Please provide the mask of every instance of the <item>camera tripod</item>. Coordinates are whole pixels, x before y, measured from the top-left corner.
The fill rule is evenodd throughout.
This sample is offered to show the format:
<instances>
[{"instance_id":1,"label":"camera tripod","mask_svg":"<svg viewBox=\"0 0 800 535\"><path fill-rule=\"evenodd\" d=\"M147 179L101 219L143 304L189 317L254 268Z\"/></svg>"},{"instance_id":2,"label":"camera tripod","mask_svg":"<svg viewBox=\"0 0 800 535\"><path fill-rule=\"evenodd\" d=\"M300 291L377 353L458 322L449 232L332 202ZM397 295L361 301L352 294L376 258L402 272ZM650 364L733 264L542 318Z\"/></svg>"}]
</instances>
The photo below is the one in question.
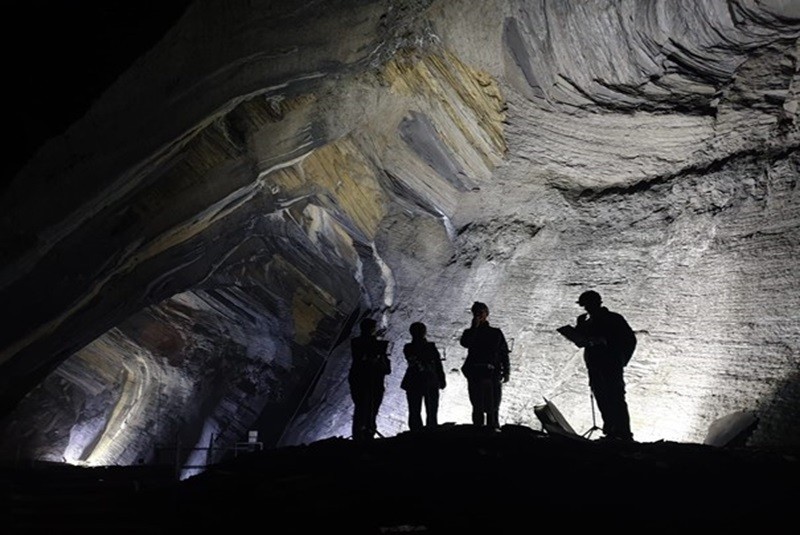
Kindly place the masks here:
<instances>
[{"instance_id":1,"label":"camera tripod","mask_svg":"<svg viewBox=\"0 0 800 535\"><path fill-rule=\"evenodd\" d=\"M601 431L602 433L602 428L596 425L595 406L594 396L590 389L590 400L592 411L592 426L585 432L581 436L585 438L591 438L592 433L596 431Z\"/></svg>"}]
</instances>

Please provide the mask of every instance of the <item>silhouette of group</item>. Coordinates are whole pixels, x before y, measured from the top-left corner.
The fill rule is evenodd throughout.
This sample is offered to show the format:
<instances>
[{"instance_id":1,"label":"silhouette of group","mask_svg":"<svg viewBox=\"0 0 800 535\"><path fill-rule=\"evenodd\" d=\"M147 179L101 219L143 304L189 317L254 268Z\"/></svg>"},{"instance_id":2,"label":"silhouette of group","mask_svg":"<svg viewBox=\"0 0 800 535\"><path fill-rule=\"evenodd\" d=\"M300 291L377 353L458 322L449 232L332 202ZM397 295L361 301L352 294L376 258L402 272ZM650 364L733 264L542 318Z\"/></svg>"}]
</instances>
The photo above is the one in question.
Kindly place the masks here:
<instances>
[{"instance_id":1,"label":"silhouette of group","mask_svg":"<svg viewBox=\"0 0 800 535\"><path fill-rule=\"evenodd\" d=\"M581 294L577 303L587 311L578 316L575 327L566 327L576 333L574 343L583 348L590 389L601 413L605 437L622 440L633 440L625 394L623 371L637 346L635 334L623 316L604 307L599 293L589 290ZM472 323L462 333L458 343L468 351L461 370L467 382L468 397L472 408L471 420L473 425L493 430L500 430L499 414L503 386L510 378L510 350L503 330L488 324L489 308L485 303L476 301L471 307ZM352 361L348 378L354 408L351 437L356 440L370 440L379 434L376 421L385 390L385 377L391 373L388 342L378 337L376 319L364 318L360 324L360 335L351 340ZM406 392L409 431L414 432L437 426L440 393L447 385L441 355L435 343L427 339L428 330L424 323L417 321L410 325L411 340L402 347L407 366L399 387ZM424 404L425 418L423 423L422 410Z\"/></svg>"},{"instance_id":2,"label":"silhouette of group","mask_svg":"<svg viewBox=\"0 0 800 535\"><path fill-rule=\"evenodd\" d=\"M510 375L509 356L510 350L502 330L488 324L489 309L485 303L475 302L471 308L473 323L461 333L460 344L467 349L467 356L461 370L467 380L469 397L472 408L472 422L477 426L499 429L499 410L502 397L502 384L508 381ZM360 335L351 340L352 361L348 378L354 408L351 437L356 440L370 440L378 434L376 421L385 390L385 378L391 371L387 342L376 335L377 323L373 318L364 318L360 324ZM413 432L438 426L439 392L446 387L446 378L440 353L435 343L427 339L427 326L421 322L413 322L409 329L411 340L402 347L407 366L400 386L405 392L408 408L408 428ZM422 410L424 404L425 418L423 423Z\"/></svg>"}]
</instances>

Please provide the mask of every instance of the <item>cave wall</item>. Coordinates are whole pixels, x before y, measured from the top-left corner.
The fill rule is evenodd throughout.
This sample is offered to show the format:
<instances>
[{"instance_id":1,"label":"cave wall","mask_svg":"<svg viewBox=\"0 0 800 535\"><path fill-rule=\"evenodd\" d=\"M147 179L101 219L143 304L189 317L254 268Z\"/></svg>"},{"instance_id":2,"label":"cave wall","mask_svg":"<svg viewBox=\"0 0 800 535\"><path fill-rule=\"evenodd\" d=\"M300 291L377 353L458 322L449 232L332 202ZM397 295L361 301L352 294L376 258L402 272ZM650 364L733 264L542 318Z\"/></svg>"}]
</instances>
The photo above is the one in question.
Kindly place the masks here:
<instances>
[{"instance_id":1,"label":"cave wall","mask_svg":"<svg viewBox=\"0 0 800 535\"><path fill-rule=\"evenodd\" d=\"M412 321L426 321L432 337L445 352L449 385L442 398L444 420L466 422L470 420L466 386L458 371L466 352L457 343L473 299L490 303L492 321L513 338L512 381L505 387L502 420L537 427L534 405L552 399L578 431L592 427L591 407L581 357L553 331L583 311L573 303L581 290L593 287L605 295L608 306L625 314L639 334L640 347L627 373L632 422L637 439L702 442L712 421L732 411L755 411L761 422L750 444L769 448L797 443L797 364L794 278L776 266L796 255L796 101L797 54L796 25L757 32L743 18L755 6L741 3L719 4L602 3L581 5L517 3L502 12L460 9L457 3L442 4L441 43L450 44L500 79L508 111L504 128L509 156L488 181L480 181L463 197L445 232L432 232L430 220L394 213L376 240L388 259L400 294L387 336L394 341L394 360L402 365L401 345ZM292 436L301 442L348 432L348 416L325 404L295 425ZM407 429L399 374L389 379L379 427L390 434ZM348 352L342 347L325 396L333 389L344 399L347 386L336 380L346 368ZM414 256L438 248L443 257L419 264Z\"/></svg>"},{"instance_id":2,"label":"cave wall","mask_svg":"<svg viewBox=\"0 0 800 535\"><path fill-rule=\"evenodd\" d=\"M793 260L797 257L797 131L799 9L791 3L735 1L471 2L448 1L339 1L316 5L257 2L196 3L154 49L142 57L67 134L47 144L2 194L2 230L8 244L0 277L2 305L14 311L0 340L4 426L2 454L113 465L156 459L162 448L216 446L219 456L256 428L268 444L296 444L349 433L351 409L346 379L348 335L361 314L376 316L393 346L393 369L378 425L385 436L405 430L406 402L399 385L404 365L400 349L412 321L424 321L446 358L448 388L443 392L440 421L470 421L466 387L458 370L465 354L456 342L474 299L489 303L491 320L513 338L512 379L505 388L501 420L538 427L532 408L547 396L579 430L592 425L588 391L580 356L553 331L582 311L573 303L582 289L594 288L639 332L640 346L627 372L633 431L638 440L702 441L710 421L734 410L753 410L762 418L751 444L767 447L797 446L798 294Z\"/></svg>"}]
</instances>

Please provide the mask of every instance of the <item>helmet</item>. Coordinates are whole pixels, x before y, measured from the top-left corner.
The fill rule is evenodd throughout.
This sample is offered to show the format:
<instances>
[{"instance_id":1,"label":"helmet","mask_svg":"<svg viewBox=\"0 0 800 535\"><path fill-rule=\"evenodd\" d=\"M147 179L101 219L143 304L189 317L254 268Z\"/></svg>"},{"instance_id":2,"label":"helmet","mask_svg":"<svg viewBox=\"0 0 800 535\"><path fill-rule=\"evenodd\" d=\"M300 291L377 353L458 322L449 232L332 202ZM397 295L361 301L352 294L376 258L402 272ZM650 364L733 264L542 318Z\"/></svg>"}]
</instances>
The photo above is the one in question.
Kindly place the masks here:
<instances>
[{"instance_id":1,"label":"helmet","mask_svg":"<svg viewBox=\"0 0 800 535\"><path fill-rule=\"evenodd\" d=\"M582 293L579 297L577 304L584 306L589 305L601 305L602 299L599 293L593 290L589 290Z\"/></svg>"}]
</instances>

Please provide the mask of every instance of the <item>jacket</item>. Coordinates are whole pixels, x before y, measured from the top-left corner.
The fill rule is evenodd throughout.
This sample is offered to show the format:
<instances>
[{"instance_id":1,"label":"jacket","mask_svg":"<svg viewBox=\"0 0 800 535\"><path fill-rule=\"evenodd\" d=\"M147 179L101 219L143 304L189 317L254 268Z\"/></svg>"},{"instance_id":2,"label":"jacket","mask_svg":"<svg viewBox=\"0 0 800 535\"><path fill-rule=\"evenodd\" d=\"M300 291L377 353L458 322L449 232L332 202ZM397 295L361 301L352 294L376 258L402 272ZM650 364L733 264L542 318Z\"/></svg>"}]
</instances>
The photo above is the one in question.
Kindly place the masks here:
<instances>
[{"instance_id":1,"label":"jacket","mask_svg":"<svg viewBox=\"0 0 800 535\"><path fill-rule=\"evenodd\" d=\"M380 340L374 336L366 336L362 335L351 339L351 346L352 361L349 373L351 379L381 378L391 373L391 363L388 356L388 341Z\"/></svg>"},{"instance_id":2,"label":"jacket","mask_svg":"<svg viewBox=\"0 0 800 535\"><path fill-rule=\"evenodd\" d=\"M468 380L486 378L492 378L496 380L504 380L508 378L510 371L509 355L510 351L504 335L502 331L486 323L475 327L471 327L463 331L459 343L468 350L466 359L462 367L462 371Z\"/></svg>"},{"instance_id":3,"label":"jacket","mask_svg":"<svg viewBox=\"0 0 800 535\"><path fill-rule=\"evenodd\" d=\"M403 351L407 361L407 368L400 386L404 390L417 390L442 389L446 387L446 380L440 353L435 343L424 340L416 340L405 344Z\"/></svg>"},{"instance_id":4,"label":"jacket","mask_svg":"<svg viewBox=\"0 0 800 535\"><path fill-rule=\"evenodd\" d=\"M593 315L583 314L578 317L576 329L586 336L601 340L600 344L588 346L584 349L584 358L588 366L605 364L626 366L634 353L637 343L635 333L626 320L621 314L610 311L605 307L601 307L599 311Z\"/></svg>"}]
</instances>

